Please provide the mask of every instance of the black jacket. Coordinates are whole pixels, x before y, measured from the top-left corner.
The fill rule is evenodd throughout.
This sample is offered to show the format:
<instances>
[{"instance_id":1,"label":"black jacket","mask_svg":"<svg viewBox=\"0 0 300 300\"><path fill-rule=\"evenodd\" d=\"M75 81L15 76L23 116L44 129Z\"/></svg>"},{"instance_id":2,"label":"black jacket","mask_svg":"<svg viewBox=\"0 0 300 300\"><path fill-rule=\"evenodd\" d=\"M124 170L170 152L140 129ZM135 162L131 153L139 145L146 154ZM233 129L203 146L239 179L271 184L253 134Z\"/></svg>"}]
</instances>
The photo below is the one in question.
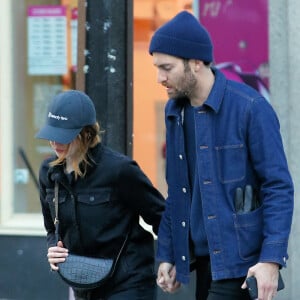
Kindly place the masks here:
<instances>
[{"instance_id":1,"label":"black jacket","mask_svg":"<svg viewBox=\"0 0 300 300\"><path fill-rule=\"evenodd\" d=\"M128 157L99 144L89 152L90 164L86 176L75 181L74 176L66 176L62 166L49 167L49 162L55 159L55 157L48 158L42 163L39 174L40 188L40 198L47 236L48 247L55 245L55 227L53 222L55 214L54 201L54 180L59 182L59 224L60 237L66 247L72 253L98 257L114 257L118 252L125 238L128 231L130 231L129 238L124 252L122 256L127 262L128 268L127 272L128 276L136 275L138 280L149 276L153 277L154 255L153 236L139 225L139 215L143 218L145 222L153 227L153 231L157 233L162 213L164 209L164 198L154 187L136 163Z\"/></svg>"}]
</instances>

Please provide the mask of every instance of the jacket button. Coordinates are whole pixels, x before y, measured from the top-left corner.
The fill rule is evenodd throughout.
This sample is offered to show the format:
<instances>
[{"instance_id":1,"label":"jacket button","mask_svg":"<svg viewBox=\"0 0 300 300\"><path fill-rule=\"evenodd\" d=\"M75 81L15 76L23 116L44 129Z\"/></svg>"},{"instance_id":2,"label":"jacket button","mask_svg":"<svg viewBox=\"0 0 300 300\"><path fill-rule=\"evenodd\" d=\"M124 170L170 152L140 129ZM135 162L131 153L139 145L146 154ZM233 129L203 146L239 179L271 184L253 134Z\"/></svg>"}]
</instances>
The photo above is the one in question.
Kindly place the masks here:
<instances>
[{"instance_id":1,"label":"jacket button","mask_svg":"<svg viewBox=\"0 0 300 300\"><path fill-rule=\"evenodd\" d=\"M186 257L184 256L182 256L182 261L185 261L186 259Z\"/></svg>"},{"instance_id":2,"label":"jacket button","mask_svg":"<svg viewBox=\"0 0 300 300\"><path fill-rule=\"evenodd\" d=\"M187 192L186 188L182 188L183 193L186 193Z\"/></svg>"},{"instance_id":3,"label":"jacket button","mask_svg":"<svg viewBox=\"0 0 300 300\"><path fill-rule=\"evenodd\" d=\"M208 219L210 220L211 219L216 219L216 215L208 215Z\"/></svg>"},{"instance_id":4,"label":"jacket button","mask_svg":"<svg viewBox=\"0 0 300 300\"><path fill-rule=\"evenodd\" d=\"M186 222L184 221L181 222L182 227L186 227Z\"/></svg>"},{"instance_id":5,"label":"jacket button","mask_svg":"<svg viewBox=\"0 0 300 300\"><path fill-rule=\"evenodd\" d=\"M92 202L95 200L94 196L91 196L89 200Z\"/></svg>"},{"instance_id":6,"label":"jacket button","mask_svg":"<svg viewBox=\"0 0 300 300\"><path fill-rule=\"evenodd\" d=\"M179 158L181 160L183 160L183 157L180 153Z\"/></svg>"},{"instance_id":7,"label":"jacket button","mask_svg":"<svg viewBox=\"0 0 300 300\"><path fill-rule=\"evenodd\" d=\"M213 183L209 180L205 180L207 181L203 181L203 184L207 185L205 184L209 184Z\"/></svg>"}]
</instances>

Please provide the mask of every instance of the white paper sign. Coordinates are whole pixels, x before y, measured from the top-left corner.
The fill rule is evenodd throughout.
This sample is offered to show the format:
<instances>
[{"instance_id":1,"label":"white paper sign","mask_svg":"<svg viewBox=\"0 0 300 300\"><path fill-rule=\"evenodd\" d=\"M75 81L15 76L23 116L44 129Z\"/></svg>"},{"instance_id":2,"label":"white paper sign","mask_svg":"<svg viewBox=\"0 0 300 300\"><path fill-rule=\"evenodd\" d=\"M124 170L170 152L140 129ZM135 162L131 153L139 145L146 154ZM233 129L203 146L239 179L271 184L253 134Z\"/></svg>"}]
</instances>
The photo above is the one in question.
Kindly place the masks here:
<instances>
[{"instance_id":1,"label":"white paper sign","mask_svg":"<svg viewBox=\"0 0 300 300\"><path fill-rule=\"evenodd\" d=\"M28 71L29 75L63 75L67 73L67 26L66 7L62 6L28 6Z\"/></svg>"}]
</instances>

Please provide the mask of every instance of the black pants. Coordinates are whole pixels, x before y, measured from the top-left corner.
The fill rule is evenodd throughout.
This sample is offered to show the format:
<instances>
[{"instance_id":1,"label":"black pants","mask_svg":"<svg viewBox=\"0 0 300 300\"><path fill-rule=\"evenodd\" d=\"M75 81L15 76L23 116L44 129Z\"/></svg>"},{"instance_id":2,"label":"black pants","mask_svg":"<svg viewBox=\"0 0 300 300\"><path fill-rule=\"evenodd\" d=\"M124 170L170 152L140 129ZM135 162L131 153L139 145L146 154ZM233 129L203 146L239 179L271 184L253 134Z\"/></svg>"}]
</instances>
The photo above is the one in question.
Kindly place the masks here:
<instances>
[{"instance_id":1,"label":"black pants","mask_svg":"<svg viewBox=\"0 0 300 300\"><path fill-rule=\"evenodd\" d=\"M196 276L196 300L251 300L251 299L247 290L241 289L241 285L244 283L245 277L240 278L228 279L224 280L212 281L211 273L210 262L208 257L198 257L195 264Z\"/></svg>"},{"instance_id":2,"label":"black pants","mask_svg":"<svg viewBox=\"0 0 300 300\"><path fill-rule=\"evenodd\" d=\"M102 297L94 295L93 294L92 292L88 292L88 291L80 293L79 292L75 293L75 300L128 300L155 300L157 299L156 292L156 286L142 286L140 287L132 288L114 293L107 293L107 295Z\"/></svg>"}]
</instances>

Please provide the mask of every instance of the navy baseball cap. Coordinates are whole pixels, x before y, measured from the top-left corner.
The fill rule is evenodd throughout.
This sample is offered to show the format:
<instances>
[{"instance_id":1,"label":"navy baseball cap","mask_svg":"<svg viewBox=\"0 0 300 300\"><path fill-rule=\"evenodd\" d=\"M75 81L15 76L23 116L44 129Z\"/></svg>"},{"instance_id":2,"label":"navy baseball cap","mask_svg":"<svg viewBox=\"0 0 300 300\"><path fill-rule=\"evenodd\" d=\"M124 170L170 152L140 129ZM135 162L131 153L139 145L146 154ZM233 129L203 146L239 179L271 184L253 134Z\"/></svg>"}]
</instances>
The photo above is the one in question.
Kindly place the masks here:
<instances>
[{"instance_id":1,"label":"navy baseball cap","mask_svg":"<svg viewBox=\"0 0 300 300\"><path fill-rule=\"evenodd\" d=\"M63 92L55 96L49 104L46 123L35 136L37 139L44 139L57 142L63 144L68 144L73 141L85 126L96 124L96 114L95 107L91 99L83 92L75 90L68 90L70 91Z\"/></svg>"}]
</instances>

